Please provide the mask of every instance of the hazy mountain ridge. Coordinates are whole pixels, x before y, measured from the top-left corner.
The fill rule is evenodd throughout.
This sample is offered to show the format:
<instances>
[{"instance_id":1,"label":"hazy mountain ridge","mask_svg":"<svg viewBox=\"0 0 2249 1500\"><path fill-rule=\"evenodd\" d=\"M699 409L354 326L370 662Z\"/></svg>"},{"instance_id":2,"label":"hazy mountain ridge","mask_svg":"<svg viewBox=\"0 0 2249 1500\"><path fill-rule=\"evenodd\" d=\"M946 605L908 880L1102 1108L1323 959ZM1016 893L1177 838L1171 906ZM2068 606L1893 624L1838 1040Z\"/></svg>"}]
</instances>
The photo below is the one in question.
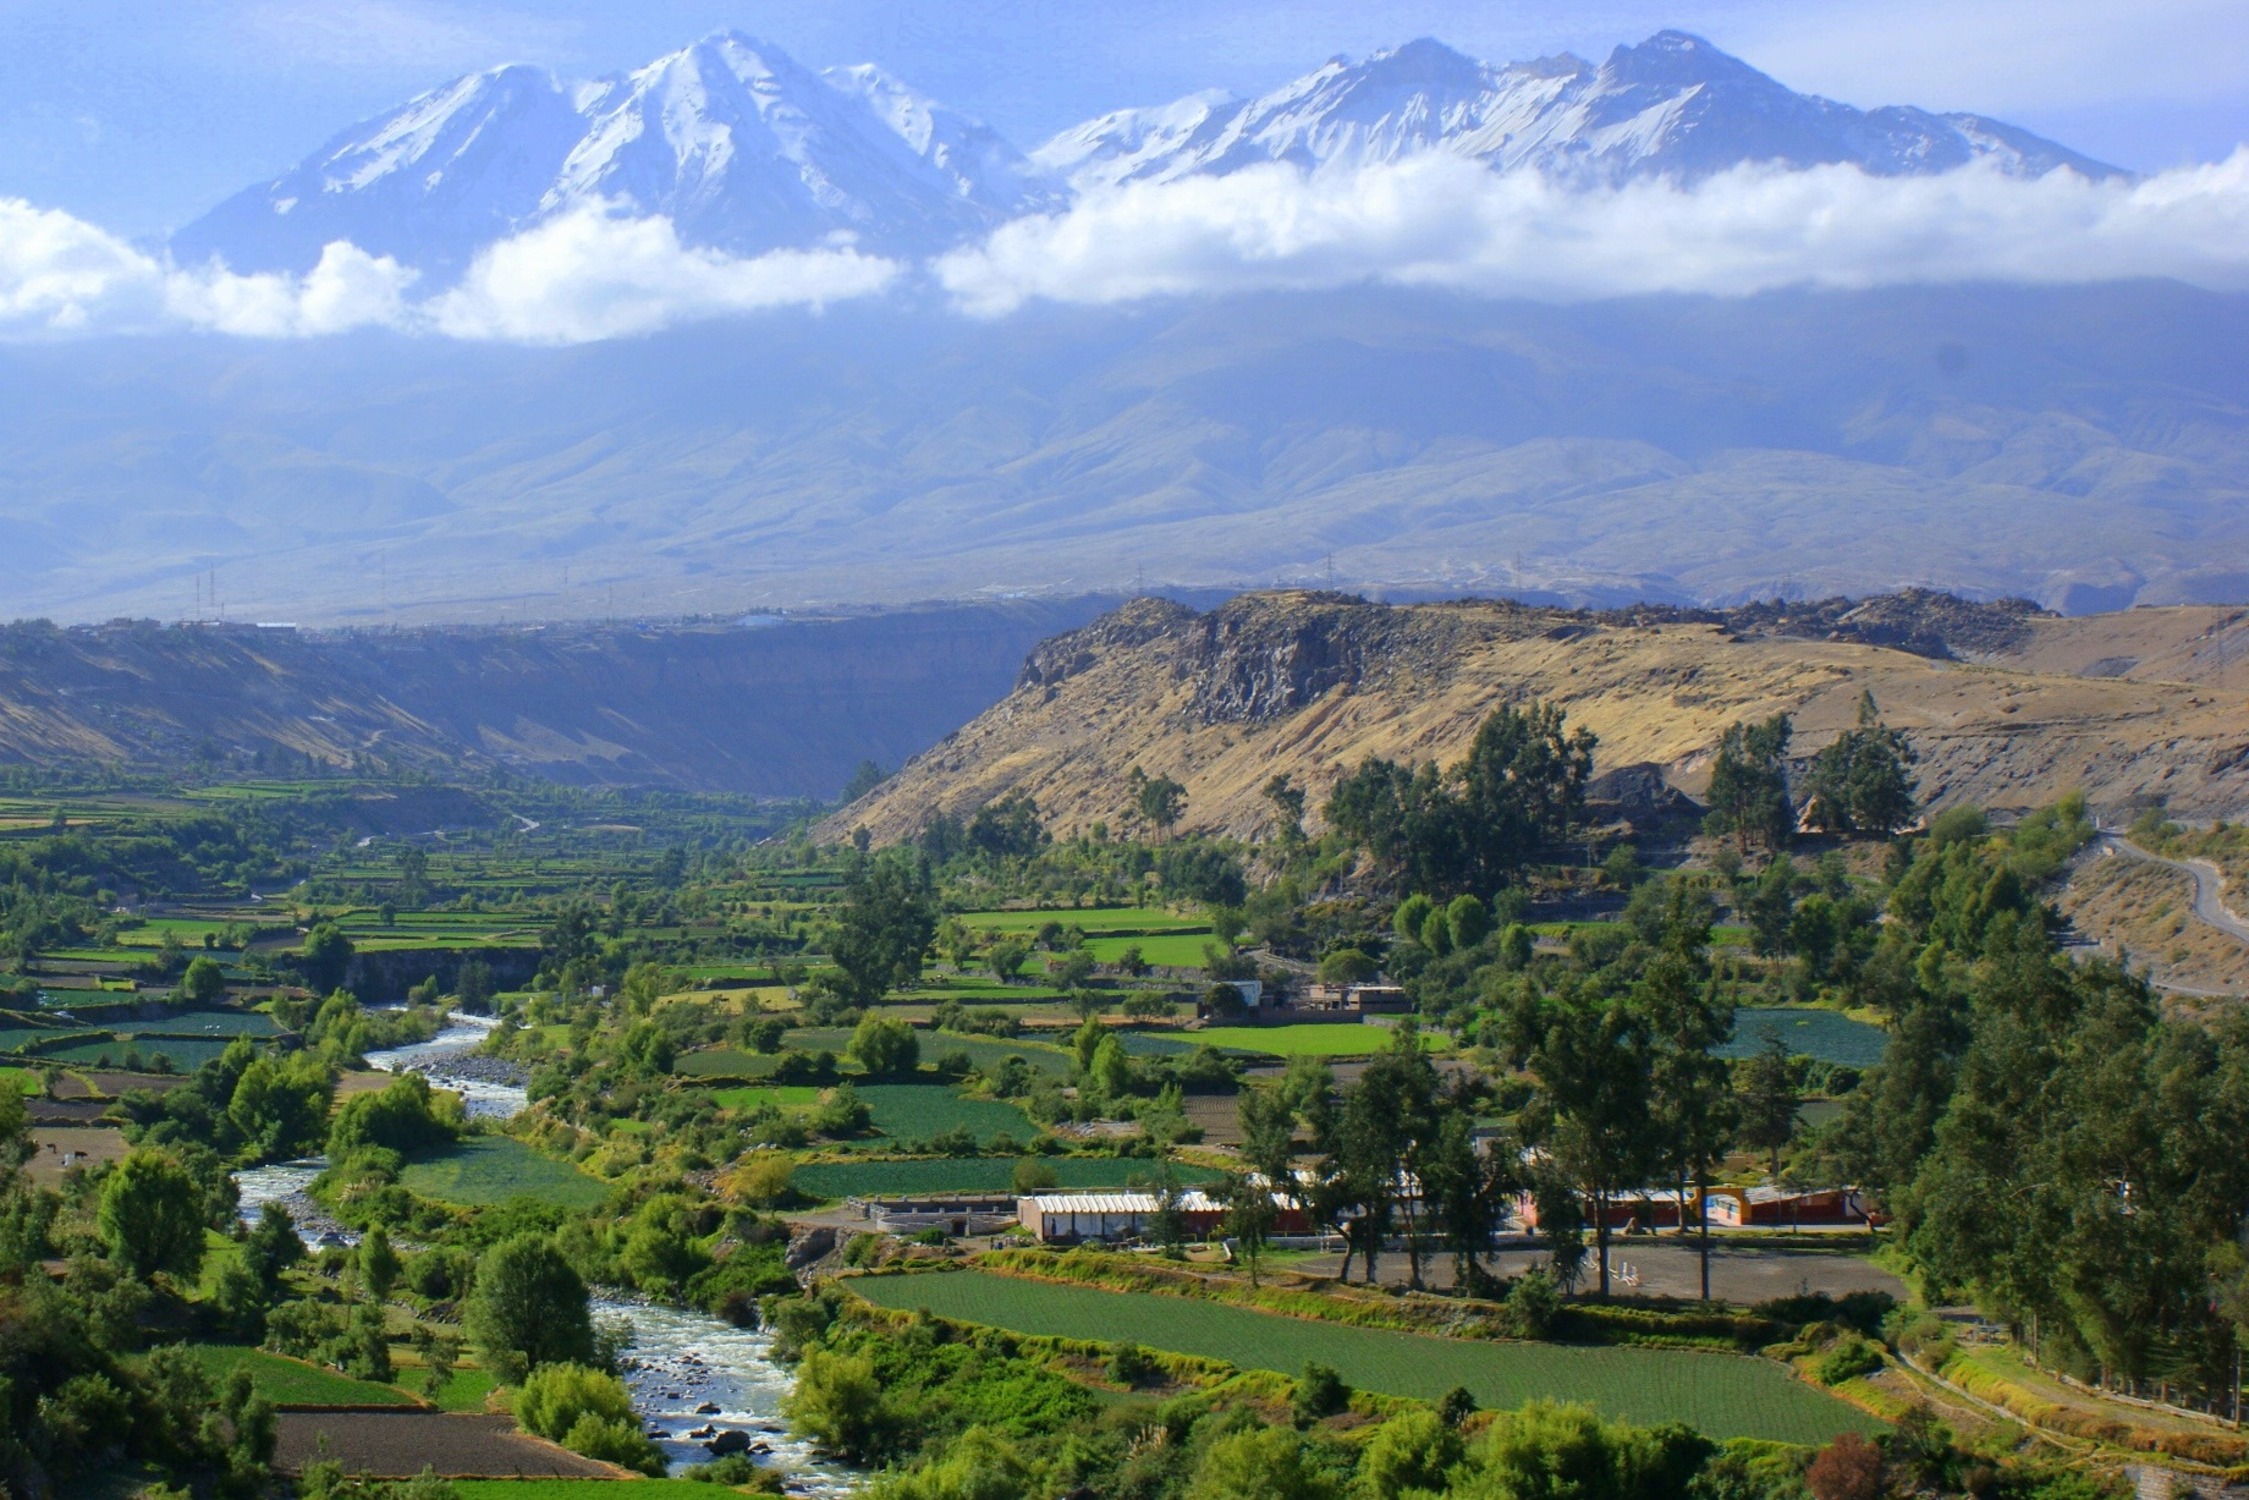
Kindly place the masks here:
<instances>
[{"instance_id":1,"label":"hazy mountain ridge","mask_svg":"<svg viewBox=\"0 0 2249 1500\"><path fill-rule=\"evenodd\" d=\"M343 767L366 755L402 767L459 775L497 766L576 784L670 787L780 797L832 797L863 758L893 767L1002 696L1023 655L1038 639L1090 617L1098 600L995 604L738 626L584 626L567 629L320 632L218 625L161 628L152 621L66 630L35 623L0 625L0 764L174 766L193 761L242 766L277 750Z\"/></svg>"},{"instance_id":2,"label":"hazy mountain ridge","mask_svg":"<svg viewBox=\"0 0 2249 1500\"><path fill-rule=\"evenodd\" d=\"M0 586L14 611L73 620L192 611L197 575L215 567L232 617L323 623L709 613L761 603L901 602L993 590L1128 591L1143 583L1238 589L1285 580L1604 603L1877 594L1914 584L2071 610L2249 597L2249 370L2228 352L2249 343L2249 298L2142 284L2049 290L1975 288L1622 301L1576 308L1376 292L1231 299L1142 312L1032 311L993 325L874 307L763 319L754 341L723 324L566 351L446 345L382 335L304 345L188 340L14 346L0 367Z\"/></svg>"},{"instance_id":3,"label":"hazy mountain ridge","mask_svg":"<svg viewBox=\"0 0 2249 1500\"><path fill-rule=\"evenodd\" d=\"M1083 190L1232 172L1261 163L1355 167L1441 150L1504 169L1532 168L1578 184L1663 176L1688 182L1745 162L1852 163L1879 175L1938 172L1983 159L2024 177L2065 167L2096 178L2120 174L2060 145L1983 117L1897 107L1865 111L1795 92L1698 38L1667 30L1596 65L1568 55L1494 67L1425 38L1355 63L1339 58L1254 101L1200 94L1167 106L1116 111L1061 132L1029 158L977 119L935 102L873 64L813 71L767 40L723 31L629 73L575 83L520 64L466 76L344 131L279 179L243 190L173 236L171 250L183 264L219 260L240 271L307 270L333 239L397 259L442 286L484 246L575 211L666 216L686 243L740 254L846 242L905 257L934 255L1022 214L1060 207Z\"/></svg>"}]
</instances>

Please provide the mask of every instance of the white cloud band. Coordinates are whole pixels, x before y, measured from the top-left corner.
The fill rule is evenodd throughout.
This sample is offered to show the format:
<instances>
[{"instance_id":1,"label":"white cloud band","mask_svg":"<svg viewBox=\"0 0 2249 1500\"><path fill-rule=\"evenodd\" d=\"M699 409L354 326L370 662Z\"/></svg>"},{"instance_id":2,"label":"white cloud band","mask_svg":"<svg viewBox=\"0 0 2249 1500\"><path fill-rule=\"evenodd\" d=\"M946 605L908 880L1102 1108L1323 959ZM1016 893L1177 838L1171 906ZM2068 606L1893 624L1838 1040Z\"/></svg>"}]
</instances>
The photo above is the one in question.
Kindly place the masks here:
<instances>
[{"instance_id":1,"label":"white cloud band","mask_svg":"<svg viewBox=\"0 0 2249 1500\"><path fill-rule=\"evenodd\" d=\"M2026 182L1981 165L1926 177L1873 177L1853 167L1736 169L1689 188L1662 181L1573 189L1532 173L1496 174L1461 158L1431 154L1380 167L1311 173L1280 165L1090 194L1065 211L1007 223L978 244L934 259L927 270L965 312L996 317L1035 299L1096 305L1170 296L1383 283L1553 301L1665 292L1738 295L1791 286L1839 288L1981 280L2052 284L2163 276L2222 290L2249 289L2249 147L2222 161L2130 182L2091 183L2064 171ZM579 210L486 248L456 287L415 301L413 269L337 242L307 275L239 275L217 265L177 268L65 213L0 199L0 338L187 328L261 338L309 337L374 326L465 339L565 344L643 334L688 321L879 295L907 277L907 265L852 249L785 250L747 258L682 245L670 220Z\"/></svg>"},{"instance_id":2,"label":"white cloud band","mask_svg":"<svg viewBox=\"0 0 2249 1500\"><path fill-rule=\"evenodd\" d=\"M1997 280L2060 283L2162 275L2222 289L2249 288L2249 147L2225 161L2129 183L2094 184L2065 171L2026 181L1978 165L1935 176L1876 177L1848 165L1795 171L1746 166L1686 188L1663 180L1594 189L1567 188L1533 172L1495 174L1461 158L1431 154L1380 167L1311 173L1280 165L1091 194L1064 212L1006 224L980 245L939 259L934 271L964 310L995 316L1033 299L1096 304L1201 292L1325 288L1365 282L1436 286L1485 295L1568 301L1661 292L1739 295L1789 286L1860 288L1899 283Z\"/></svg>"}]
</instances>

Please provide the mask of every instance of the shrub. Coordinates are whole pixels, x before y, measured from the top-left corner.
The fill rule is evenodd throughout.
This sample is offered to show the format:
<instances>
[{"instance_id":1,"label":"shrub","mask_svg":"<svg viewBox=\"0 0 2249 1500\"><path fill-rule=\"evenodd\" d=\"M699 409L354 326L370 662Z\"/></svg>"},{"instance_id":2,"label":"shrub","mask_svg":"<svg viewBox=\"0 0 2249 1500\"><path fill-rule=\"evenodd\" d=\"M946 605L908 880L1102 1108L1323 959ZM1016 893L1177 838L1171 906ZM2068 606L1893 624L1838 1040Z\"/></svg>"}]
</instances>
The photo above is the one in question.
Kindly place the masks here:
<instances>
[{"instance_id":1,"label":"shrub","mask_svg":"<svg viewBox=\"0 0 2249 1500\"><path fill-rule=\"evenodd\" d=\"M1848 1432L1840 1435L1814 1459L1803 1477L1815 1500L1876 1500L1883 1490L1882 1458L1879 1449L1860 1433Z\"/></svg>"},{"instance_id":2,"label":"shrub","mask_svg":"<svg viewBox=\"0 0 2249 1500\"><path fill-rule=\"evenodd\" d=\"M1316 1361L1309 1361L1296 1383L1291 1404L1292 1415L1299 1425L1306 1425L1342 1411L1348 1406L1351 1390L1336 1369Z\"/></svg>"},{"instance_id":3,"label":"shrub","mask_svg":"<svg viewBox=\"0 0 2249 1500\"><path fill-rule=\"evenodd\" d=\"M1113 1346L1108 1365L1108 1375L1113 1382L1128 1387L1138 1386L1157 1372L1157 1364L1149 1352L1137 1344L1127 1342Z\"/></svg>"},{"instance_id":4,"label":"shrub","mask_svg":"<svg viewBox=\"0 0 2249 1500\"><path fill-rule=\"evenodd\" d=\"M636 1418L604 1419L589 1412L581 1417L560 1440L563 1446L588 1458L611 1463L654 1477L661 1477L667 1468L662 1454L640 1430Z\"/></svg>"},{"instance_id":5,"label":"shrub","mask_svg":"<svg viewBox=\"0 0 2249 1500\"><path fill-rule=\"evenodd\" d=\"M1814 1366L1814 1375L1823 1385L1836 1386L1848 1380L1873 1373L1881 1369L1884 1362L1879 1346L1855 1334L1845 1334L1833 1344Z\"/></svg>"},{"instance_id":6,"label":"shrub","mask_svg":"<svg viewBox=\"0 0 2249 1500\"><path fill-rule=\"evenodd\" d=\"M1510 1289L1504 1303L1502 1322L1506 1332L1523 1339L1543 1339L1550 1334L1562 1308L1561 1292L1552 1276L1543 1269L1532 1269L1518 1279Z\"/></svg>"},{"instance_id":7,"label":"shrub","mask_svg":"<svg viewBox=\"0 0 2249 1500\"><path fill-rule=\"evenodd\" d=\"M1060 1186L1059 1172L1051 1165L1034 1157L1026 1157L1017 1161L1012 1170L1012 1187L1017 1194L1026 1195L1051 1190Z\"/></svg>"},{"instance_id":8,"label":"shrub","mask_svg":"<svg viewBox=\"0 0 2249 1500\"><path fill-rule=\"evenodd\" d=\"M576 1363L542 1365L528 1374L516 1396L513 1411L522 1430L559 1442L585 1417L632 1422L636 1421L629 1392L617 1377Z\"/></svg>"}]
</instances>

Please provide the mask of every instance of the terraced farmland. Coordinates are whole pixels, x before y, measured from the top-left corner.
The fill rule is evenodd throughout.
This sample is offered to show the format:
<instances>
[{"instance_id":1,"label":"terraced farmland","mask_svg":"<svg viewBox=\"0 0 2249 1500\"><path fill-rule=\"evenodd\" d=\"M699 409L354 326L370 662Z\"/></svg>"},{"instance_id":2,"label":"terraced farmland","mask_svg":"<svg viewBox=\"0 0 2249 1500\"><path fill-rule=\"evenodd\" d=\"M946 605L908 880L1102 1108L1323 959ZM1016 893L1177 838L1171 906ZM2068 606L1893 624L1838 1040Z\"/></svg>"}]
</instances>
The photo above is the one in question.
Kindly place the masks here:
<instances>
[{"instance_id":1,"label":"terraced farmland","mask_svg":"<svg viewBox=\"0 0 2249 1500\"><path fill-rule=\"evenodd\" d=\"M1715 1437L1749 1437L1803 1444L1822 1443L1843 1430L1876 1431L1874 1419L1790 1375L1777 1363L1739 1355L1689 1351L1457 1340L1292 1318L1204 1301L1156 1294L1128 1294L967 1271L913 1276L853 1278L846 1285L873 1303L1033 1334L1115 1342L1120 1341L1293 1374L1312 1359L1335 1366L1354 1387L1432 1400L1459 1384L1467 1387L1485 1408L1508 1409L1539 1397L1590 1403L1606 1414L1645 1424L1681 1420Z\"/></svg>"}]
</instances>

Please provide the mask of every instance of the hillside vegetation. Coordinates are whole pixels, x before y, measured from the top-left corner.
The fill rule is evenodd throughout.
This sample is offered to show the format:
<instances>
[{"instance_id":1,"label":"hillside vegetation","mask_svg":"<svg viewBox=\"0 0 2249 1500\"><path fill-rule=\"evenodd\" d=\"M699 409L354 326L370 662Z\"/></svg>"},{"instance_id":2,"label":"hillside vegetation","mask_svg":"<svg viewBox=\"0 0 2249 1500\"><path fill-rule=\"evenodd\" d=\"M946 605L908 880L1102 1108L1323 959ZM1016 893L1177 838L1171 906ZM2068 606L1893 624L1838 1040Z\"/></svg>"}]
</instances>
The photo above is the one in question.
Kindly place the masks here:
<instances>
[{"instance_id":1,"label":"hillside vegetation","mask_svg":"<svg viewBox=\"0 0 2249 1500\"><path fill-rule=\"evenodd\" d=\"M2019 810L2081 788L2095 807L2119 809L2159 799L2178 816L2223 816L2249 802L2249 664L2222 695L2211 680L2170 681L2112 669L2122 655L2185 663L2239 612L2185 607L2073 621L1919 595L1920 625L1887 600L1792 622L1787 610L1576 612L1489 601L1387 607L1337 593L1279 592L1243 596L1206 613L1146 598L1038 647L1010 695L828 824L837 836L863 824L879 842L908 837L939 811L960 816L1014 792L1030 794L1057 834L1132 824L1132 767L1185 786L1181 828L1257 837L1274 818L1262 789L1277 772L1293 776L1316 812L1339 774L1370 755L1411 762L1458 760L1486 714L1499 703L1551 702L1598 736L1595 775L1646 766L1689 795L1701 791L1714 748L1728 724L1787 712L1795 722L1794 755L1808 759L1853 721L1861 693L1871 691L1886 721L1911 737L1927 801Z\"/></svg>"}]
</instances>

